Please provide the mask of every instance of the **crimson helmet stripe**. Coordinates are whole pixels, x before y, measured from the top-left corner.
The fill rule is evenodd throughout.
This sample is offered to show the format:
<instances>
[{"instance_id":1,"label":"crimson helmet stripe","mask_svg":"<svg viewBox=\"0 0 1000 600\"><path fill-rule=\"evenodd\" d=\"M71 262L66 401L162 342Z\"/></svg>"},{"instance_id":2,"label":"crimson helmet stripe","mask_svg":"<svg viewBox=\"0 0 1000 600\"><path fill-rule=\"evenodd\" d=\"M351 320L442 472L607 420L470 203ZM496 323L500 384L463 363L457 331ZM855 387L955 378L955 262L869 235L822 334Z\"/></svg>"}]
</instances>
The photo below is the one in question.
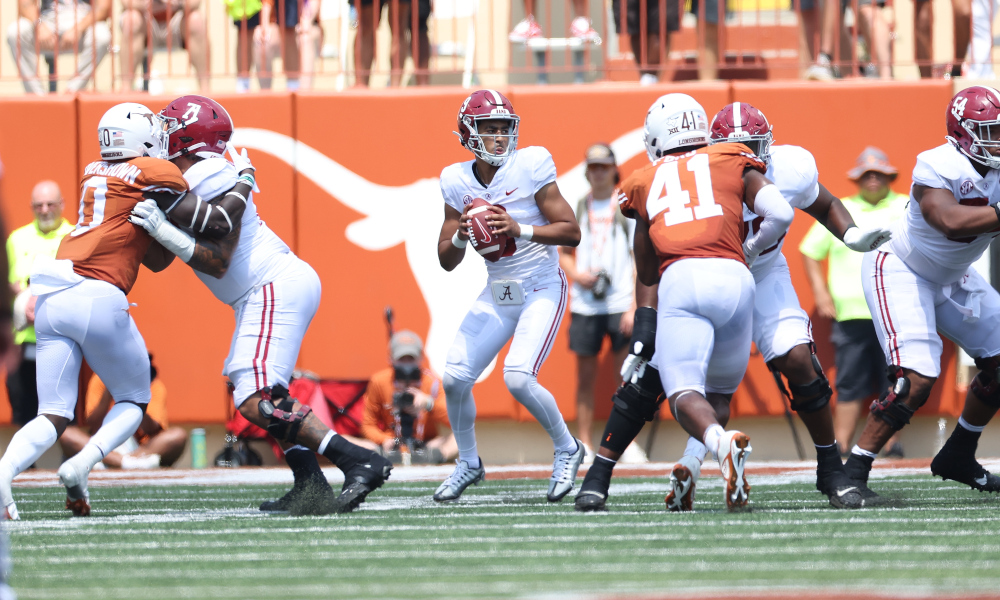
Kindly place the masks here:
<instances>
[{"instance_id":1,"label":"crimson helmet stripe","mask_svg":"<svg viewBox=\"0 0 1000 600\"><path fill-rule=\"evenodd\" d=\"M741 133L742 131L742 127L741 102L734 102L732 106L733 106L733 121L736 132Z\"/></svg>"}]
</instances>

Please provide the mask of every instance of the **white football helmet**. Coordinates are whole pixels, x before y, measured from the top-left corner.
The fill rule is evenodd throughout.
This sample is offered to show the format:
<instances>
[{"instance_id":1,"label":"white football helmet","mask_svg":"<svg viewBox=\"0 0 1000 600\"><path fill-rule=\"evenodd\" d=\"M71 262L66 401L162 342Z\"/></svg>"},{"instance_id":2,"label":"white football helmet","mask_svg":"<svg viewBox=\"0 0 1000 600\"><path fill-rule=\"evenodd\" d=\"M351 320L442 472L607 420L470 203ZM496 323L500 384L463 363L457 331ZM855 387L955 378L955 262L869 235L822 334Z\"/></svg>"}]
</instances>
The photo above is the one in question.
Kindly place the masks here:
<instances>
[{"instance_id":1,"label":"white football helmet","mask_svg":"<svg viewBox=\"0 0 1000 600\"><path fill-rule=\"evenodd\" d=\"M643 134L643 138L649 159L652 162L678 148L686 146L699 146L708 144L708 120L704 108L689 95L678 93L663 95L655 101L647 112Z\"/></svg>"},{"instance_id":2,"label":"white football helmet","mask_svg":"<svg viewBox=\"0 0 1000 600\"><path fill-rule=\"evenodd\" d=\"M100 120L98 128L101 156L103 160L116 161L146 156L161 158L165 150L168 137L163 128L163 122L158 115L142 104L129 102L116 105L108 110Z\"/></svg>"}]
</instances>

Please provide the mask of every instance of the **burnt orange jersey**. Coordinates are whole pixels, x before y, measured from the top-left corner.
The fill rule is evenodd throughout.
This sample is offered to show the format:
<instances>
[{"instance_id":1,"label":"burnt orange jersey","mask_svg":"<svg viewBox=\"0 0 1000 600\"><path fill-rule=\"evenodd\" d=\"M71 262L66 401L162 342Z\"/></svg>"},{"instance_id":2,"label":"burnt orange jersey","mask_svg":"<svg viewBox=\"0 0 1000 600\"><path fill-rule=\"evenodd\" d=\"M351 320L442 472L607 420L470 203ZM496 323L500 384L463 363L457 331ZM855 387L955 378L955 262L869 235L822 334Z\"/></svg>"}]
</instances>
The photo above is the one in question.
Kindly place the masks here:
<instances>
[{"instance_id":1,"label":"burnt orange jersey","mask_svg":"<svg viewBox=\"0 0 1000 600\"><path fill-rule=\"evenodd\" d=\"M143 191L160 191L181 193L187 190L187 185L178 167L166 160L142 157L120 162L93 162L86 167L82 183L82 193L77 224L74 230L61 241L56 259L70 259L73 263L75 272L82 276L109 282L128 294L136 280L139 266L152 240L146 231L128 220L133 207L143 200Z\"/></svg>"},{"instance_id":2,"label":"burnt orange jersey","mask_svg":"<svg viewBox=\"0 0 1000 600\"><path fill-rule=\"evenodd\" d=\"M660 274L675 261L685 258L712 257L731 258L745 263L742 246L745 230L743 217L744 171L748 166L764 173L767 167L743 144L724 143L705 147L685 154L667 156L636 171L620 184L617 194L620 208L626 216L644 219L649 225L649 235L660 261Z\"/></svg>"}]
</instances>

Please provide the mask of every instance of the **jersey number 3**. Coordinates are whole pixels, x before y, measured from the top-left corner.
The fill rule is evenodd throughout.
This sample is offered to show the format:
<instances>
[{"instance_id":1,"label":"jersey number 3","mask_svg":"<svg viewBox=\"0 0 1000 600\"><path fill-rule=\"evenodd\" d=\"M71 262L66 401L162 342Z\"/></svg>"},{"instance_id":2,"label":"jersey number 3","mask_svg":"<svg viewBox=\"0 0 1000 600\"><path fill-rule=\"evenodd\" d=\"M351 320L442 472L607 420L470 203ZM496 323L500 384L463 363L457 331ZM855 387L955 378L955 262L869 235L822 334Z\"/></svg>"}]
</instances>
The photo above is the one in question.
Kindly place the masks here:
<instances>
[{"instance_id":1,"label":"jersey number 3","mask_svg":"<svg viewBox=\"0 0 1000 600\"><path fill-rule=\"evenodd\" d=\"M78 223L71 236L78 236L100 225L104 221L107 191L107 177L91 177L85 183L80 201Z\"/></svg>"},{"instance_id":2,"label":"jersey number 3","mask_svg":"<svg viewBox=\"0 0 1000 600\"><path fill-rule=\"evenodd\" d=\"M687 170L694 173L697 201L697 205L692 208L688 206L691 199L690 192L682 189L678 161L665 162L656 170L646 203L647 214L652 220L662 211L665 225L669 226L712 217L723 216L723 209L715 202L711 180L709 156L704 154L696 154L686 161Z\"/></svg>"}]
</instances>

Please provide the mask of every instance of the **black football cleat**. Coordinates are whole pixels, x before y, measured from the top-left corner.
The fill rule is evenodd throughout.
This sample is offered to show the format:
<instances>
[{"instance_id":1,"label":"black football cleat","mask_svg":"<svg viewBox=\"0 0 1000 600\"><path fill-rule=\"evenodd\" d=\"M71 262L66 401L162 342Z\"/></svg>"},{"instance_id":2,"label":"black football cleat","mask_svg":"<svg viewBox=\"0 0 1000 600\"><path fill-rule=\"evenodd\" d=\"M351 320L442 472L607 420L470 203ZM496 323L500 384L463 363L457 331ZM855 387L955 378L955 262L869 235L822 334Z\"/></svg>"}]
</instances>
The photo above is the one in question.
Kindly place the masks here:
<instances>
[{"instance_id":1,"label":"black football cleat","mask_svg":"<svg viewBox=\"0 0 1000 600\"><path fill-rule=\"evenodd\" d=\"M582 490L575 498L575 510L581 512L602 512L607 511L606 504L607 495L595 490Z\"/></svg>"},{"instance_id":2,"label":"black football cleat","mask_svg":"<svg viewBox=\"0 0 1000 600\"><path fill-rule=\"evenodd\" d=\"M345 472L345 479L340 496L336 500L336 507L334 512L341 513L353 512L364 501L368 494L382 486L389 477L392 469L392 463L388 460L373 452L369 460L355 465Z\"/></svg>"},{"instance_id":3,"label":"black football cleat","mask_svg":"<svg viewBox=\"0 0 1000 600\"><path fill-rule=\"evenodd\" d=\"M260 510L266 512L286 512L294 516L315 515L322 515L336 512L336 494L321 473L316 473L305 479L295 482L292 489L279 499L262 502Z\"/></svg>"},{"instance_id":4,"label":"black football cleat","mask_svg":"<svg viewBox=\"0 0 1000 600\"><path fill-rule=\"evenodd\" d=\"M827 456L819 456L817 466L817 481L816 486L819 491L828 497L830 505L839 509L852 509L864 507L864 502L861 491L857 485L849 478L837 451L835 449Z\"/></svg>"},{"instance_id":5,"label":"black football cleat","mask_svg":"<svg viewBox=\"0 0 1000 600\"><path fill-rule=\"evenodd\" d=\"M993 493L1000 492L1000 477L985 470L978 462L973 453L961 451L956 444L946 443L931 462L931 469L932 475L940 477L944 480L952 480L967 485L976 491Z\"/></svg>"}]
</instances>

